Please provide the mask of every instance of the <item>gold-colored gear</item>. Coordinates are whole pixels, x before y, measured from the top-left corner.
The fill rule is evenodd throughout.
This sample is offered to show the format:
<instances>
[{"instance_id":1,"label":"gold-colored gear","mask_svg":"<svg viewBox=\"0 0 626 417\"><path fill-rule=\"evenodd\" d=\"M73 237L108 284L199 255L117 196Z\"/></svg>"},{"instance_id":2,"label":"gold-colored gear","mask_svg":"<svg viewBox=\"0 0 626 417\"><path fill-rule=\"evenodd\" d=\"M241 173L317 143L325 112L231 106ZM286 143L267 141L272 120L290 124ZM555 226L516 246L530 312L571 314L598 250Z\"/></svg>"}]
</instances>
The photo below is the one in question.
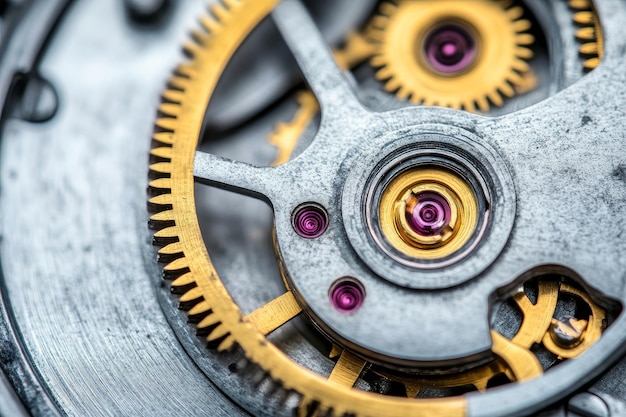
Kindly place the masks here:
<instances>
[{"instance_id":1,"label":"gold-colored gear","mask_svg":"<svg viewBox=\"0 0 626 417\"><path fill-rule=\"evenodd\" d=\"M369 59L378 57L371 62L376 65L381 58L386 34L392 24L389 18L382 15L371 19L360 32L353 32L348 35L344 46L334 52L335 59L342 69L351 69ZM288 161L301 135L313 120L319 109L316 99L310 91L303 91L298 93L296 98L299 108L289 122L280 123L269 137L269 143L276 146L278 153L272 165L279 165ZM509 74L512 79L500 86L496 86L496 91L487 96L495 106L500 106L504 103L502 96L510 97L515 94L523 94L535 89L538 82L532 70L524 64L524 59L529 59L533 54L528 48L534 41L531 35L522 33L515 39L520 43L515 48L519 56L517 72L512 70ZM469 111L476 111L477 107L482 111L489 111L489 102L475 100L476 106L468 102L466 107L462 104L467 102L460 92L454 92L459 94L459 100L443 100L437 95L431 100L423 100L422 104L433 104L452 107L457 109L464 108ZM530 27L529 22L523 19L516 20L515 16L520 16L523 11L519 6L504 12L515 27L521 31L523 27ZM393 3L382 3L381 12L395 10ZM412 98L399 90L396 95L402 99ZM510 7L510 2L501 2L498 7ZM385 88L389 91L394 92L392 86L389 81ZM436 82L448 82L450 78L444 77ZM580 37L588 32L582 31ZM407 59L401 58L402 62Z\"/></svg>"},{"instance_id":2,"label":"gold-colored gear","mask_svg":"<svg viewBox=\"0 0 626 417\"><path fill-rule=\"evenodd\" d=\"M148 202L157 213L151 217L151 225L159 230L154 235L155 244L164 245L159 251L160 256L171 261L163 267L164 274L173 279L171 285L174 292L182 293L179 301L198 322L197 328L207 332L206 340L220 351L228 350L239 344L248 359L259 366L275 381L279 381L284 389L301 393L303 408L316 403L318 414L330 412L337 416L349 413L359 416L385 415L398 417L410 415L461 417L467 412L464 398L418 400L390 397L352 389L352 386L317 374L297 364L266 339L267 334L300 312L300 308L290 291L245 317L222 283L207 253L197 219L194 195L193 161L203 121L205 109L224 68L243 40L276 5L279 0L224 0L224 4L214 5L211 16L205 16L201 21L203 30L194 32L191 40L184 47L191 60L178 66L174 76L169 79L169 87L163 94L164 102L159 109L162 116L155 122L158 132L152 137L158 145L151 151L152 158L150 190L155 196Z\"/></svg>"},{"instance_id":3,"label":"gold-colored gear","mask_svg":"<svg viewBox=\"0 0 626 417\"><path fill-rule=\"evenodd\" d=\"M568 359L575 358L579 356L599 340L606 325L606 312L590 298L588 294L577 288L567 284L561 284L560 292L575 296L589 307L590 313L587 319L578 320L574 318L570 318L568 322L564 326L565 329L569 328L574 331L569 334L574 342L570 345L565 345L559 344L558 339L555 338L555 329L560 325L564 325L559 321L552 318L550 332L546 332L542 340L544 346L561 359Z\"/></svg>"},{"instance_id":4,"label":"gold-colored gear","mask_svg":"<svg viewBox=\"0 0 626 417\"><path fill-rule=\"evenodd\" d=\"M569 0L569 6L574 12L572 19L575 24L581 28L576 31L576 40L580 43L579 52L581 56L584 60L583 67L586 72L591 71L599 66L603 55L604 46L602 28L597 14L594 7L592 0Z\"/></svg>"},{"instance_id":5,"label":"gold-colored gear","mask_svg":"<svg viewBox=\"0 0 626 417\"><path fill-rule=\"evenodd\" d=\"M156 212L150 219L151 226L155 228L154 242L162 248L158 251L165 277L171 280L171 288L179 297L181 308L185 309L207 341L219 351L229 350L238 344L249 360L258 366L285 389L297 392L302 396L301 410L315 409L316 415L397 416L427 416L460 417L466 415L466 400L462 397L439 399L415 399L393 397L352 389L367 362L346 351L342 352L333 371L327 378L298 365L269 341L266 336L303 311L290 290L251 313L244 315L219 278L207 252L200 230L195 206L193 164L206 108L224 68L245 38L275 7L279 0L225 0L211 9L211 15L201 19L202 29L194 32L185 49L191 60L178 66L164 93L151 154L152 158L149 207ZM494 353L505 361L513 378L520 381L541 374L542 370L536 369L531 352L492 331Z\"/></svg>"},{"instance_id":6,"label":"gold-colored gear","mask_svg":"<svg viewBox=\"0 0 626 417\"><path fill-rule=\"evenodd\" d=\"M409 171L401 174L388 185L383 192L380 203L379 221L384 236L391 245L404 254L410 257L420 259L439 259L451 255L461 248L469 240L477 225L479 213L476 198L469 185L462 179L451 172L437 168L423 168ZM406 219L406 201L409 195L417 195L424 192L435 192L445 198L449 204L451 215L448 226L439 234L428 236L422 236L412 230Z\"/></svg>"},{"instance_id":7,"label":"gold-colored gear","mask_svg":"<svg viewBox=\"0 0 626 417\"><path fill-rule=\"evenodd\" d=\"M534 43L534 37L527 32L531 27L531 22L523 18L524 10L521 6L512 6L513 2L508 0L452 0L430 1L399 0L395 3L388 2L381 4L380 13L372 22L372 29L367 35L380 46L377 53L371 60L372 65L379 69L376 74L377 79L385 82L385 89L403 99L407 99L415 104L436 105L471 111L489 111L490 105L503 106L504 97L512 97L517 87L527 89L528 77L533 77L528 61L534 52L528 47ZM433 70L426 60L423 45L432 29L445 22L453 22L467 28L476 40L476 57L472 65L461 73L443 74Z\"/></svg>"}]
</instances>

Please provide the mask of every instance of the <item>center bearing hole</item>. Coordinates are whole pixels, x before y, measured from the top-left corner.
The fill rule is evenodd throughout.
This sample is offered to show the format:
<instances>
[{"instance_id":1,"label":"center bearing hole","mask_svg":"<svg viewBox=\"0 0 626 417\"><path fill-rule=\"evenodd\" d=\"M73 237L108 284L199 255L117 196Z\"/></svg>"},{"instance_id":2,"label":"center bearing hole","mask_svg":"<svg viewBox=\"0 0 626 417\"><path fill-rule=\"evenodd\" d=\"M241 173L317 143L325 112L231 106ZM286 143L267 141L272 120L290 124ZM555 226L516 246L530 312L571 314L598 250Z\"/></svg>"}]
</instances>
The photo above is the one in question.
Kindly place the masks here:
<instances>
[{"instance_id":1,"label":"center bearing hole","mask_svg":"<svg viewBox=\"0 0 626 417\"><path fill-rule=\"evenodd\" d=\"M451 256L463 248L471 239L478 226L480 216L477 198L471 185L464 179L447 168L434 166L432 167L418 167L400 172L388 184L382 191L378 211L379 226L385 241L392 247L408 258L418 260L440 260Z\"/></svg>"},{"instance_id":2,"label":"center bearing hole","mask_svg":"<svg viewBox=\"0 0 626 417\"><path fill-rule=\"evenodd\" d=\"M350 313L359 309L364 302L365 292L363 285L355 278L349 277L344 277L336 281L330 288L329 295L331 303L336 310L342 313Z\"/></svg>"},{"instance_id":3,"label":"center bearing hole","mask_svg":"<svg viewBox=\"0 0 626 417\"><path fill-rule=\"evenodd\" d=\"M439 194L432 192L427 192L416 196L412 195L406 203L406 214L409 225L415 233L425 236L431 236L440 233L449 224L451 215L451 210L449 202Z\"/></svg>"},{"instance_id":4,"label":"center bearing hole","mask_svg":"<svg viewBox=\"0 0 626 417\"><path fill-rule=\"evenodd\" d=\"M456 23L445 23L437 26L427 35L423 44L423 52L427 62L431 68L437 72L448 75L452 75L463 72L472 66L477 56L477 43L472 31L460 24Z\"/></svg>"}]
</instances>

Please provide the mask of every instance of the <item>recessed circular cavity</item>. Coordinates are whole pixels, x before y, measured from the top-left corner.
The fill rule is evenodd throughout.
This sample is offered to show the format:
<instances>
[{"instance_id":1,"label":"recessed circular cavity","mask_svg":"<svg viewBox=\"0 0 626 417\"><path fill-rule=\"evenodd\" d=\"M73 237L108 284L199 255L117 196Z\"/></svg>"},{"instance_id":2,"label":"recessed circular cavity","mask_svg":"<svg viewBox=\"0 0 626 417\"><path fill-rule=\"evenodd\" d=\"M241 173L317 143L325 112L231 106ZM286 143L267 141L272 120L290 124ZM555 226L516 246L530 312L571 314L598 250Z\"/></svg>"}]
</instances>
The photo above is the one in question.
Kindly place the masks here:
<instances>
[{"instance_id":1,"label":"recessed circular cavity","mask_svg":"<svg viewBox=\"0 0 626 417\"><path fill-rule=\"evenodd\" d=\"M437 27L430 32L425 39L423 47L426 60L430 67L436 71L444 74L451 75L462 72L471 67L475 60L477 55L476 43L470 31L457 24L444 24Z\"/></svg>"},{"instance_id":2,"label":"recessed circular cavity","mask_svg":"<svg viewBox=\"0 0 626 417\"><path fill-rule=\"evenodd\" d=\"M294 212L292 219L292 224L295 231L301 237L308 239L313 239L322 235L326 230L328 223L328 216L324 208L314 203L308 203L298 207Z\"/></svg>"},{"instance_id":3,"label":"recessed circular cavity","mask_svg":"<svg viewBox=\"0 0 626 417\"><path fill-rule=\"evenodd\" d=\"M507 242L515 217L515 189L505 161L483 140L472 132L458 127L433 123L411 126L380 137L359 159L349 174L343 189L341 215L350 244L362 261L380 277L399 286L418 289L436 289L449 288L474 278L492 264ZM437 216L437 208L451 208L441 227L436 227L425 233L417 228L413 216L420 197L430 196L430 204L423 205L422 220L429 220L428 216Z\"/></svg>"},{"instance_id":4,"label":"recessed circular cavity","mask_svg":"<svg viewBox=\"0 0 626 417\"><path fill-rule=\"evenodd\" d=\"M480 215L478 202L471 185L459 176L443 166L417 166L408 168L391 177L390 183L381 191L380 200L374 198L371 202L374 211L378 207L378 225L374 224L375 229L380 228L384 241L380 243L385 251L386 242L406 257L418 260L434 260L449 257L462 248L470 239L477 228Z\"/></svg>"},{"instance_id":5,"label":"recessed circular cavity","mask_svg":"<svg viewBox=\"0 0 626 417\"><path fill-rule=\"evenodd\" d=\"M406 210L407 220L412 230L419 235L430 236L441 233L444 228L449 225L451 213L450 205L446 199L437 193L431 192L427 192L416 196L411 196L409 200L406 204Z\"/></svg>"},{"instance_id":6,"label":"recessed circular cavity","mask_svg":"<svg viewBox=\"0 0 626 417\"><path fill-rule=\"evenodd\" d=\"M365 292L362 285L354 278L345 277L338 280L331 287L329 293L330 300L334 308L341 313L350 313L355 311L360 308L363 303L365 296Z\"/></svg>"}]
</instances>

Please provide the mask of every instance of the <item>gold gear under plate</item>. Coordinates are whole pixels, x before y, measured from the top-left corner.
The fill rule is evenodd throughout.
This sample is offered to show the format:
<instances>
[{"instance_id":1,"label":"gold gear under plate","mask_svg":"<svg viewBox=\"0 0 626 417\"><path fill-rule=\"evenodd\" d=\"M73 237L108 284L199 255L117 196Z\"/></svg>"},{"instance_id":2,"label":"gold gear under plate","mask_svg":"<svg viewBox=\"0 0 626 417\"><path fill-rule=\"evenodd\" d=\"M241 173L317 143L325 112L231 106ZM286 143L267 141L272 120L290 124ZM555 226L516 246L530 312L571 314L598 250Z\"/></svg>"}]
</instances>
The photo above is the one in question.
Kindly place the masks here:
<instances>
[{"instance_id":1,"label":"gold gear under plate","mask_svg":"<svg viewBox=\"0 0 626 417\"><path fill-rule=\"evenodd\" d=\"M372 29L368 35L379 44L379 51L371 60L373 66L379 69L375 76L385 83L385 90L396 93L400 99L409 99L415 104L436 105L471 111L489 111L490 104L503 106L503 97L513 97L516 87L525 84L525 76L530 70L527 60L534 54L528 46L534 42L534 37L527 32L531 26L531 22L523 18L524 11L521 6L512 6L512 0L449 0L431 1L401 0L396 3L383 3L380 9L381 15L372 21ZM427 64L422 51L425 40L432 29L443 22L453 22L465 27L475 35L477 55L472 66L462 73L453 75L437 73Z\"/></svg>"},{"instance_id":2,"label":"gold gear under plate","mask_svg":"<svg viewBox=\"0 0 626 417\"><path fill-rule=\"evenodd\" d=\"M225 0L223 5L215 5L211 11L214 18L206 16L201 20L203 31L193 31L193 40L185 44L185 50L192 60L178 66L163 95L165 102L158 108L163 116L156 121L158 131L152 138L160 145L151 151L154 162L150 168L152 176L158 178L150 182L150 190L157 195L150 200L150 205L159 212L151 217L151 222L155 227L166 226L154 234L156 244L166 244L158 251L160 255L176 259L164 266L164 274L176 277L172 284L172 288L191 288L180 296L180 302L191 306L187 314L204 317L197 325L199 329L211 329L206 340L217 345L218 351L225 351L239 344L248 359L267 372L272 379L280 382L284 389L301 393L303 409L309 404L318 404L318 413L331 410L335 416L350 413L360 416L399 416L414 415L452 417L465 416L466 402L463 398L416 400L405 398L395 398L353 389L331 376L327 379L295 363L266 339L265 335L300 312L294 297L288 292L245 317L220 280L206 250L197 219L194 195L193 163L206 107L225 66L244 39L277 4L279 0Z\"/></svg>"},{"instance_id":3,"label":"gold gear under plate","mask_svg":"<svg viewBox=\"0 0 626 417\"><path fill-rule=\"evenodd\" d=\"M569 0L569 6L574 12L572 19L575 25L580 26L576 33L576 38L580 44L579 53L584 59L583 67L585 72L589 72L598 67L602 59L604 46L602 28L593 4L592 0Z\"/></svg>"},{"instance_id":4,"label":"gold gear under plate","mask_svg":"<svg viewBox=\"0 0 626 417\"><path fill-rule=\"evenodd\" d=\"M149 206L156 212L150 219L151 225L158 230L154 235L155 244L162 246L159 252L160 260L168 262L163 268L165 277L173 279L171 286L189 315L198 320L196 327L207 334L206 339L221 352L239 346L249 360L257 365L286 390L293 390L302 396L301 411L315 403L317 416L330 412L337 416L348 413L358 416L425 416L460 417L466 415L466 400L462 397L439 399L415 399L395 397L351 389L367 363L344 350L327 379L295 363L265 337L302 311L293 293L289 291L245 316L231 297L221 281L209 257L200 230L195 206L193 164L207 104L226 65L245 38L275 7L279 0L224 0L224 4L214 5L210 15L201 19L202 29L194 32L191 40L184 47L191 60L177 67L163 94L164 103L159 107L160 117L156 122L155 146L151 152L152 159ZM511 375L519 381L542 374L534 356L526 349L492 331L493 351L508 365ZM543 313L551 316L551 310Z\"/></svg>"}]
</instances>

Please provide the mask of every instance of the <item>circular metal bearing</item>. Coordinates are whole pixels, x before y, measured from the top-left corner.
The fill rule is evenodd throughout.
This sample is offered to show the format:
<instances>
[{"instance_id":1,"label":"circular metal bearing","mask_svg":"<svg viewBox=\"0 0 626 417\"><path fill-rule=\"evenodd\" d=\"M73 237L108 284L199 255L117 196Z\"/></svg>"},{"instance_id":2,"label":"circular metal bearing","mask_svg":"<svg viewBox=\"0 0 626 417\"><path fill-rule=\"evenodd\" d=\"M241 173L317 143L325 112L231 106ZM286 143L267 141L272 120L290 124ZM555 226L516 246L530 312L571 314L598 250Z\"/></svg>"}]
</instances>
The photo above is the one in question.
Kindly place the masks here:
<instances>
[{"instance_id":1,"label":"circular metal bearing","mask_svg":"<svg viewBox=\"0 0 626 417\"><path fill-rule=\"evenodd\" d=\"M385 135L371 144L349 176L343 189L342 212L346 232L354 249L371 269L385 279L404 287L420 289L439 289L454 286L473 278L490 265L505 245L514 222L516 201L514 184L505 162L494 149L468 130L448 125L444 126L428 124L415 126ZM407 256L391 246L377 224L381 222L377 208L384 188L399 172L421 166L438 166L449 170L468 182L477 200L478 221L467 243L451 254L440 259L423 259ZM464 259L471 251L472 257Z\"/></svg>"},{"instance_id":2,"label":"circular metal bearing","mask_svg":"<svg viewBox=\"0 0 626 417\"><path fill-rule=\"evenodd\" d=\"M347 248L346 234L342 233L344 177L357 168L356 162L370 143L375 143L387 134L416 126L415 121L466 126L473 121L477 140L468 140L472 163L467 165L478 173L477 178L485 182L486 208L499 204L498 183L507 182L507 176L499 172L499 161L495 166L481 160L499 156L473 148L482 142L500 145L510 164L517 169L516 178L527 197L534 180L513 150L519 141L503 142L502 134L506 132L518 139L520 132L504 129L489 119L473 118L439 110L403 109L389 113L371 114L358 103L349 84L335 65L299 3L287 0L275 9L274 17L319 101L322 114L320 129L312 145L296 159L275 168L260 168L195 151L204 108L220 73L213 56L198 45L191 45L192 63L179 68L184 76L173 79L177 89L165 93L175 102L161 107L167 116L157 124L164 130L155 138L166 146L153 150L153 156L169 160L170 166L153 166L154 171L171 173L171 177L154 180L152 187L166 190L152 202L174 208L155 215L152 220L174 225L157 232L157 239L181 239L163 248L180 256L165 267L165 272L179 275L173 286L186 290L180 299L195 312L206 315L198 325L211 328L208 339L224 351L239 344L247 357L287 389L299 392L305 404L318 403L320 412L392 415L420 414L458 415L487 413L493 404L494 399L505 400L507 411L520 412L522 404L510 397L519 393L522 386L508 386L497 392L440 400L414 400L383 397L342 387L296 365L265 338L270 326L243 315L217 277L198 232L194 206L192 169L197 181L261 198L271 203L276 219L276 236L282 261L291 276L289 290L298 296L301 306L320 326L331 323L313 311L311 298L302 288L302 276L293 272L308 271L310 287L320 292L320 304L332 309L330 294L337 279L357 272L366 275L359 281L366 287L366 299L358 311L363 312L379 303L368 302L377 292L369 286L399 286L370 273L357 262L350 274L343 273L340 268L358 257ZM420 331L428 347L413 346L411 360L455 360L488 351L493 342L489 336L487 298L498 288L511 283L528 264L527 256L515 256L512 249L528 250L519 244L520 237L526 234L529 215L540 208L534 198L526 198L523 214L516 216L522 223L510 237L507 248L480 278L465 285L453 285L445 289L445 297L429 297L426 291L411 291L402 287L398 294L417 294L424 319ZM304 239L294 231L292 216L295 209L308 202L314 202L328 211L328 229L319 237ZM273 4L249 3L251 15L239 14L245 24L238 26L227 20L236 33L228 36L218 29L210 36L226 42L227 52L233 52L237 44L260 19L271 11ZM328 245L328 253L345 262L333 264L326 282L320 285L318 265L328 265L328 259L320 256L315 265L302 259L302 247L317 251L320 243ZM573 370L567 365L527 385L541 388L541 402L548 395L562 395L577 384L558 386L553 381L563 379L562 369ZM617 350L617 332L609 332L591 349L602 357ZM588 379L599 362L587 354L578 364L576 375ZM337 337L347 350L353 348L358 355L377 350L365 342L358 346L347 338ZM499 215L493 213L493 230L485 229L485 236L508 235L506 222L497 221ZM456 142L468 133L448 135L448 145L462 156L465 152ZM471 312L482 319L467 328L457 319ZM347 336L359 330L346 321ZM606 293L606 285L595 279L592 283ZM446 143L446 132L435 132L443 136L432 142ZM502 204L503 212L516 209L513 204ZM505 127L520 126L510 117ZM489 245L487 240L481 240L476 250ZM551 259L558 264L561 254L555 252ZM460 165L457 154L449 168ZM467 333L477 329L477 333L466 341ZM572 263L584 266L587 257ZM615 322L614 327L624 327L622 320ZM547 160L536 157L536 163L543 164ZM488 195L490 181L496 184ZM465 352L444 349L466 348ZM369 337L361 340L376 342L375 338ZM440 152L439 159L450 158ZM524 119L525 113L513 116ZM511 186L511 202L515 194Z\"/></svg>"}]
</instances>

